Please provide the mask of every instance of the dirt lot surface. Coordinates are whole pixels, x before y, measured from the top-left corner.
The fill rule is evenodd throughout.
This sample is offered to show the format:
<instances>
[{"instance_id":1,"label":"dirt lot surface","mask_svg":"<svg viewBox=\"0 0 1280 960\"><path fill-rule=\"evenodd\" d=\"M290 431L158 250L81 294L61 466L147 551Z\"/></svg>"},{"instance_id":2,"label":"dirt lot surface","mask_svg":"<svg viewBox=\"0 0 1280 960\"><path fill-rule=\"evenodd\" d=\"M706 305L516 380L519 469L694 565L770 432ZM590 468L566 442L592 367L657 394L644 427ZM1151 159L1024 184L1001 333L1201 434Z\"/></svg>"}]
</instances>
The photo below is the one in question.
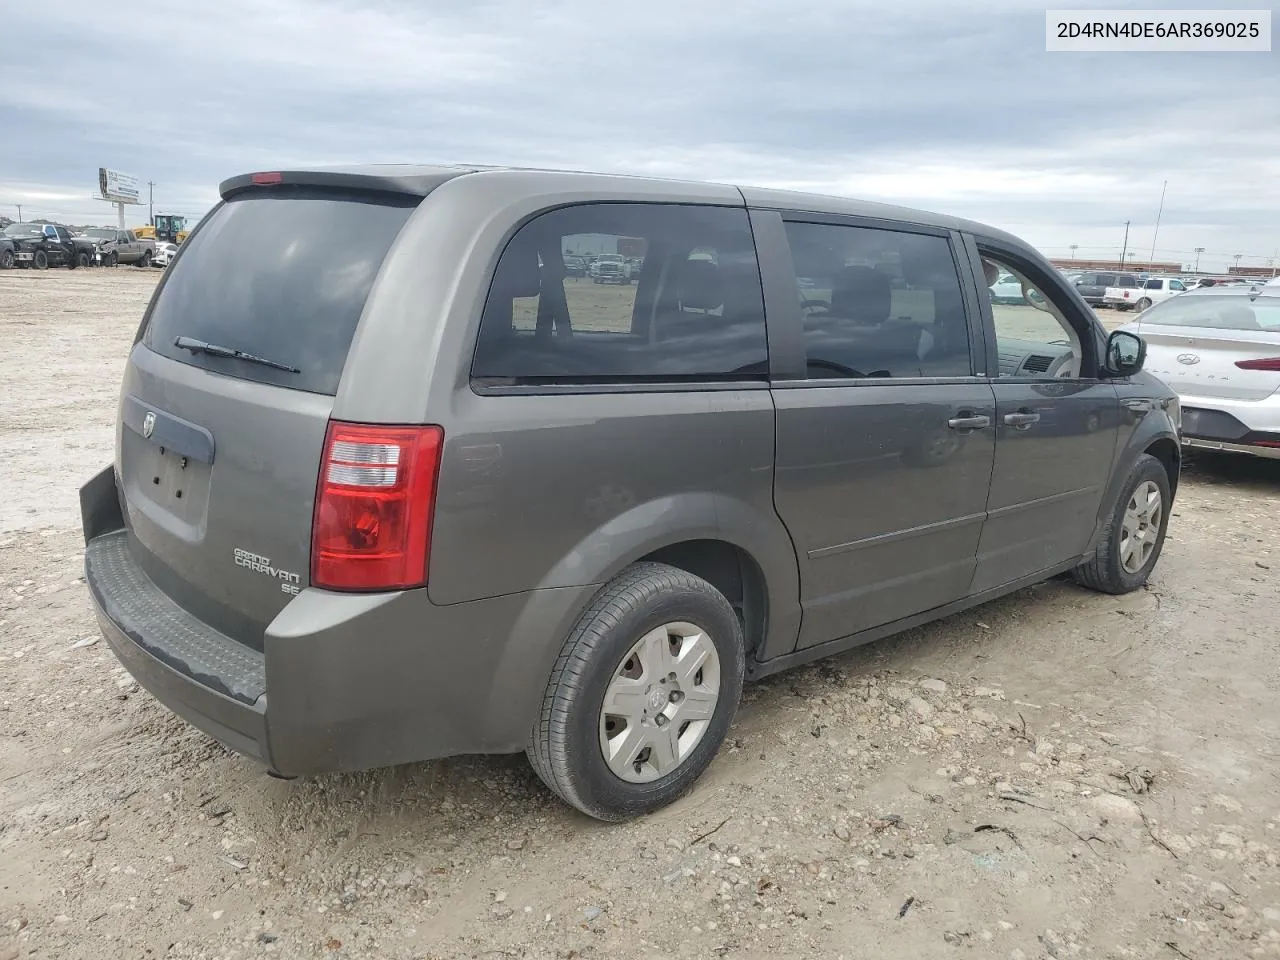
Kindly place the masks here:
<instances>
[{"instance_id":1,"label":"dirt lot surface","mask_svg":"<svg viewBox=\"0 0 1280 960\"><path fill-rule=\"evenodd\" d=\"M276 782L168 714L126 677L98 635L82 581L76 486L110 457L113 407L124 356L156 276L127 270L0 274L0 863L0 957L83 958L545 958L774 957L873 958L1237 958L1280 955L1280 687L1275 624L1280 602L1280 464L1206 457L1187 464L1166 550L1148 590L1117 600L1056 580L939 623L749 688L727 747L691 796L658 815L613 828L588 821L550 798L520 758L470 758L298 782Z\"/></svg>"}]
</instances>

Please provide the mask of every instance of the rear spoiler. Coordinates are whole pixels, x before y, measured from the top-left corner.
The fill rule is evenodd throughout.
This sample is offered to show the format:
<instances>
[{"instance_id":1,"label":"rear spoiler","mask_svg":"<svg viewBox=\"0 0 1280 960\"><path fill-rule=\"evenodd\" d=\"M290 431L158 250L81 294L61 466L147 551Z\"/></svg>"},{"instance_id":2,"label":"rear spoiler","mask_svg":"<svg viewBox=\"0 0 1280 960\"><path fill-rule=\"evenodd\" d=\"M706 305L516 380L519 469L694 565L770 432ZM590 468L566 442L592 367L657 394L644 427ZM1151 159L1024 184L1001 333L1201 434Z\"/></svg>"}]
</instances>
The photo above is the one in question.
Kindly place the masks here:
<instances>
[{"instance_id":1,"label":"rear spoiler","mask_svg":"<svg viewBox=\"0 0 1280 960\"><path fill-rule=\"evenodd\" d=\"M338 190L393 194L423 198L448 179L473 171L463 167L454 168L442 167L408 168L389 166L384 170L372 166L364 168L324 170L282 170L248 173L224 180L218 187L223 200L248 191L267 191L276 186L307 186Z\"/></svg>"}]
</instances>

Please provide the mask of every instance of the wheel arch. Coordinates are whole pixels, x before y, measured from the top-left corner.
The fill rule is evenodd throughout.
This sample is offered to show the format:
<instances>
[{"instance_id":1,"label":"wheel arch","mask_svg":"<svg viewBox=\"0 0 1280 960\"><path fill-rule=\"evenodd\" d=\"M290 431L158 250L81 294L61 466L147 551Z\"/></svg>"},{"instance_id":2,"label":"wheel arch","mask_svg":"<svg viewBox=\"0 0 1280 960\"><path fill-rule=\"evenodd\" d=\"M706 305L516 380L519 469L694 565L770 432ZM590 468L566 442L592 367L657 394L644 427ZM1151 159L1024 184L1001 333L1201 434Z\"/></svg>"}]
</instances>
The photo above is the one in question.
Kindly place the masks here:
<instances>
[{"instance_id":1,"label":"wheel arch","mask_svg":"<svg viewBox=\"0 0 1280 960\"><path fill-rule=\"evenodd\" d=\"M767 513L744 500L710 492L686 492L635 505L589 533L543 578L539 588L607 583L636 561L649 560L667 563L708 580L735 602L730 593L739 592L750 665L752 653L762 660L792 651L798 636L800 620L799 569L791 539L770 504Z\"/></svg>"},{"instance_id":2,"label":"wheel arch","mask_svg":"<svg viewBox=\"0 0 1280 960\"><path fill-rule=\"evenodd\" d=\"M1181 463L1181 448L1176 434L1165 424L1152 424L1145 428L1141 427L1134 433L1115 459L1095 523L1095 531L1083 556L1088 556L1092 554L1104 532L1110 514L1120 493L1120 489L1133 465L1139 457L1145 454L1155 457L1163 466L1169 479L1171 499L1176 492Z\"/></svg>"}]
</instances>

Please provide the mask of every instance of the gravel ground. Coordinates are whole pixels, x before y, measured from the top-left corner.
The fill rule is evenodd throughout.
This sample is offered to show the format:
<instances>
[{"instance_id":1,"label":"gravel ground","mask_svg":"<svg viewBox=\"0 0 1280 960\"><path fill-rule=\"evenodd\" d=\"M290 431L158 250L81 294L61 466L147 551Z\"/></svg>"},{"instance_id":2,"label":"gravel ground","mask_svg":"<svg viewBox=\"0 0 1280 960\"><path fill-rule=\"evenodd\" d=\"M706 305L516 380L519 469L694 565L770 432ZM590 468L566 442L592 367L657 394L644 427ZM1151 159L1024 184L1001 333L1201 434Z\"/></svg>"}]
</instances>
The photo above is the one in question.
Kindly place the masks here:
<instances>
[{"instance_id":1,"label":"gravel ground","mask_svg":"<svg viewBox=\"0 0 1280 960\"><path fill-rule=\"evenodd\" d=\"M1055 580L942 622L749 687L729 743L692 795L659 814L622 826L601 826L552 801L520 758L466 758L357 775L278 783L176 720L130 682L98 635L82 581L76 487L111 455L111 421L122 362L156 275L134 270L0 274L0 734L0 959L325 957L330 958L513 958L806 957L1158 958L1165 960L1280 956L1280 712L1276 712L1280 463L1203 456L1187 465L1164 556L1147 591L1112 599Z\"/></svg>"}]
</instances>

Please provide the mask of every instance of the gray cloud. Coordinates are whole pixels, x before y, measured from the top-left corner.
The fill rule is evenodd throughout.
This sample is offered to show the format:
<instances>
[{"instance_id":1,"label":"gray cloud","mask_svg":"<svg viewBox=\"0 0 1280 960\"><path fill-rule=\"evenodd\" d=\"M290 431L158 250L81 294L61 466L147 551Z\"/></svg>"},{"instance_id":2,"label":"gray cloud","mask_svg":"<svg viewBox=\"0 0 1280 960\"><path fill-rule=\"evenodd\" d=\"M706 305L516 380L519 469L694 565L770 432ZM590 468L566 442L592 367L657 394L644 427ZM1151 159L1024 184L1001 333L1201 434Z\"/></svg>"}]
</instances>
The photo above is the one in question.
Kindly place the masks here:
<instances>
[{"instance_id":1,"label":"gray cloud","mask_svg":"<svg viewBox=\"0 0 1280 960\"><path fill-rule=\"evenodd\" d=\"M1051 253L1118 255L1125 220L1132 220L1131 245L1148 254L1162 180L1170 181L1157 252L1190 263L1196 245L1210 248L1201 263L1222 266L1237 251L1264 260L1280 245L1274 184L1280 177L1280 69L1273 54L1046 54L1043 9L1003 0L980 7L938 2L893 5L816 0L801 4L756 0L605 5L595 1L420 3L404 0L232 0L206 5L173 4L133 15L106 14L97 0L69 0L60 4L7 7L4 50L8 76L32 79L0 88L0 208L75 220L108 219L109 207L90 198L98 165L113 166L157 182L157 206L198 215L216 199L216 182L237 172L278 165L441 160L560 166L772 185L884 199L973 217L1017 232Z\"/></svg>"}]
</instances>

